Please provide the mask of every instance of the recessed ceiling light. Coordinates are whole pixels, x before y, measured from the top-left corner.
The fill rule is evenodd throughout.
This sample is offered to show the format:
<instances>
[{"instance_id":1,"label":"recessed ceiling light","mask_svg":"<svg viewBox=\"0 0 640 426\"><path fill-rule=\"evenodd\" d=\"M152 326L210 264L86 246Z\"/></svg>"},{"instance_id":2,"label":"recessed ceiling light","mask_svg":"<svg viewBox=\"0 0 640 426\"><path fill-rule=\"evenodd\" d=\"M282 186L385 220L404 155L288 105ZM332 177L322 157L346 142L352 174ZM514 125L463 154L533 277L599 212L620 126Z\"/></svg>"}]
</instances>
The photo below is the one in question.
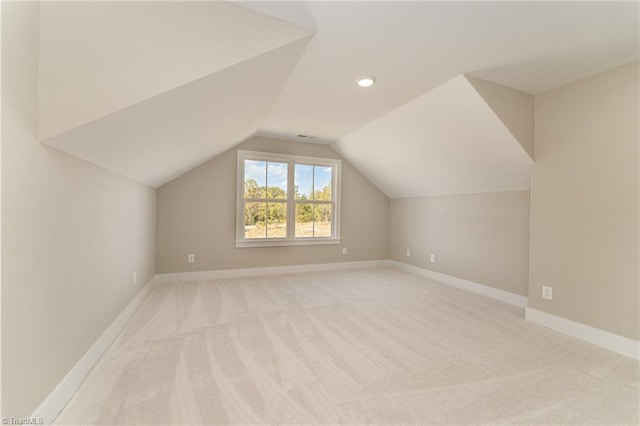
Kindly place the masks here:
<instances>
[{"instance_id":1,"label":"recessed ceiling light","mask_svg":"<svg viewBox=\"0 0 640 426\"><path fill-rule=\"evenodd\" d=\"M375 82L375 77L371 76L365 76L359 79L358 78L357 84L361 87L368 87L372 86Z\"/></svg>"}]
</instances>

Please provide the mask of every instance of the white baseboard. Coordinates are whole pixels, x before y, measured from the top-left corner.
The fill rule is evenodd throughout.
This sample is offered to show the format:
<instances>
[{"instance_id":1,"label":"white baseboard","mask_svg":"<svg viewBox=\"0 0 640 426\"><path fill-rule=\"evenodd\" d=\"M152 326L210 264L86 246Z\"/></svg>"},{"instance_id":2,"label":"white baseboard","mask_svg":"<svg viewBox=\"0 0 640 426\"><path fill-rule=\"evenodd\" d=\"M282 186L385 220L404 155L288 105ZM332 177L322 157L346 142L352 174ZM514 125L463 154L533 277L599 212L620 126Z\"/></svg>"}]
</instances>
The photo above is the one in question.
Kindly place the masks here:
<instances>
[{"instance_id":1,"label":"white baseboard","mask_svg":"<svg viewBox=\"0 0 640 426\"><path fill-rule=\"evenodd\" d=\"M528 299L527 297L485 285L430 270L396 261L390 261L390 265L405 271L414 273L457 288L485 296L508 304L522 308L526 308L528 304Z\"/></svg>"},{"instance_id":2,"label":"white baseboard","mask_svg":"<svg viewBox=\"0 0 640 426\"><path fill-rule=\"evenodd\" d=\"M106 329L76 364L59 383L35 411L30 418L40 418L44 419L44 424L48 425L52 423L75 393L91 370L110 346L125 326L136 310L151 290L155 282L155 276L140 290L134 298L127 306Z\"/></svg>"},{"instance_id":3,"label":"white baseboard","mask_svg":"<svg viewBox=\"0 0 640 426\"><path fill-rule=\"evenodd\" d=\"M192 282L196 281L216 279L270 275L305 272L313 272L339 270L383 266L389 266L390 260L383 260L359 261L332 263L314 264L283 266L217 270L176 273L156 274L156 283Z\"/></svg>"},{"instance_id":4,"label":"white baseboard","mask_svg":"<svg viewBox=\"0 0 640 426\"><path fill-rule=\"evenodd\" d=\"M525 311L525 316L526 320L553 330L588 342L636 360L640 360L640 342L635 340L614 334L610 332L557 316L532 308L527 307Z\"/></svg>"}]
</instances>

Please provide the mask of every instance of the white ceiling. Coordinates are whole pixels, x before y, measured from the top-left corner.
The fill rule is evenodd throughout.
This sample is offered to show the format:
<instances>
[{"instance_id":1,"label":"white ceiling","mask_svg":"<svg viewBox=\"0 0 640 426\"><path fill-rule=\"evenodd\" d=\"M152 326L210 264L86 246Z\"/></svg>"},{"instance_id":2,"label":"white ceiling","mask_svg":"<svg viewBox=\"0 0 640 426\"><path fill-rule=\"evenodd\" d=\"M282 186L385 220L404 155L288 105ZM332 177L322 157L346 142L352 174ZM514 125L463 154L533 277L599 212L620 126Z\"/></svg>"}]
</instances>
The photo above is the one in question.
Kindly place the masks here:
<instances>
[{"instance_id":1,"label":"white ceiling","mask_svg":"<svg viewBox=\"0 0 640 426\"><path fill-rule=\"evenodd\" d=\"M302 5L292 4L292 10L278 2L257 2L241 3L263 12L292 19L302 24L312 22L317 31L261 130L274 134L293 135L300 133L312 135L321 140L333 141L460 74L468 74L535 94L638 58L639 6L638 2L526 2L510 1L488 2L306 2ZM374 74L379 82L371 89L363 90L354 84L358 76Z\"/></svg>"},{"instance_id":2,"label":"white ceiling","mask_svg":"<svg viewBox=\"0 0 640 426\"><path fill-rule=\"evenodd\" d=\"M639 58L639 3L630 2L265 2L224 3L220 2L43 2L41 11L40 94L40 135L47 144L155 187L231 147L255 133L294 140L299 133L314 136L316 142L330 143L392 198L441 193L491 191L528 188L528 169L533 152L531 103L526 93L538 93ZM367 90L357 87L355 79L365 74L377 76L377 84ZM462 75L473 76L518 89L514 90ZM415 186L417 177L428 183Z\"/></svg>"},{"instance_id":3,"label":"white ceiling","mask_svg":"<svg viewBox=\"0 0 640 426\"><path fill-rule=\"evenodd\" d=\"M144 2L82 1L78 2L42 2L40 14L40 138L44 140L172 89L209 75L310 35L314 31L226 2L168 2L158 1Z\"/></svg>"}]
</instances>

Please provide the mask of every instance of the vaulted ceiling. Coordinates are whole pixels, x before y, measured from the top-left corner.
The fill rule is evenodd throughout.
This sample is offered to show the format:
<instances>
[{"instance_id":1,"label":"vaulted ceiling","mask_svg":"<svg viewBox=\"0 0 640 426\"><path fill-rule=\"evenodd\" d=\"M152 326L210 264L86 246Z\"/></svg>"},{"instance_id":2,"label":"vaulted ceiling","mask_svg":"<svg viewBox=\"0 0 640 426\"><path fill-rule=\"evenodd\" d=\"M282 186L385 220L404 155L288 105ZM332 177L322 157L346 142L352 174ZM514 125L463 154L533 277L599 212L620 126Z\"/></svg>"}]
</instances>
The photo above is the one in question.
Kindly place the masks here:
<instances>
[{"instance_id":1,"label":"vaulted ceiling","mask_svg":"<svg viewBox=\"0 0 640 426\"><path fill-rule=\"evenodd\" d=\"M41 6L40 47L40 138L45 144L152 186L159 186L256 134L300 141L299 134L308 135L307 141L330 144L390 197L527 189L529 167L533 158L533 95L638 58L640 33L638 2L253 2L43 2ZM354 83L362 75L375 75L377 83L365 90Z\"/></svg>"}]
</instances>

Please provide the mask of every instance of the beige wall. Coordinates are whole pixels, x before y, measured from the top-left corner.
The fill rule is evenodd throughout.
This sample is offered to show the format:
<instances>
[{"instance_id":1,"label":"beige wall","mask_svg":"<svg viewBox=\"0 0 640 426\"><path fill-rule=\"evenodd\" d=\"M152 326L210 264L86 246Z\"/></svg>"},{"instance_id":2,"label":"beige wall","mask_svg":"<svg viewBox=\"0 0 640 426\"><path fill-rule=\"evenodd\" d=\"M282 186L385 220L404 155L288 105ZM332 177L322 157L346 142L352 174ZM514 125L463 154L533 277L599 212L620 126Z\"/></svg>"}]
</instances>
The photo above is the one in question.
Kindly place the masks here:
<instances>
[{"instance_id":1,"label":"beige wall","mask_svg":"<svg viewBox=\"0 0 640 426\"><path fill-rule=\"evenodd\" d=\"M155 235L155 190L139 184L39 144L37 139L38 103L38 25L39 5L35 2L2 3L2 312L2 416L28 417L75 364L154 273ZM134 271L138 273L138 283L134 285L131 278Z\"/></svg>"},{"instance_id":2,"label":"beige wall","mask_svg":"<svg viewBox=\"0 0 640 426\"><path fill-rule=\"evenodd\" d=\"M392 200L390 220L391 245L390 252L391 259L497 288L521 295L527 296L529 228L529 190L504 192L435 196ZM430 254L435 254L436 263L430 263ZM411 257L406 257L406 249L411 249Z\"/></svg>"},{"instance_id":3,"label":"beige wall","mask_svg":"<svg viewBox=\"0 0 640 426\"><path fill-rule=\"evenodd\" d=\"M163 273L306 264L382 259L388 258L389 199L344 160L342 164L341 245L246 248L235 248L236 198L236 175L237 149L243 149L332 158L341 157L329 147L323 145L254 138L223 154L158 189L157 232L157 273ZM187 264L187 256L190 252L196 254L196 263ZM341 255L342 246L348 249L348 255Z\"/></svg>"},{"instance_id":4,"label":"beige wall","mask_svg":"<svg viewBox=\"0 0 640 426\"><path fill-rule=\"evenodd\" d=\"M635 62L547 92L536 97L536 162L533 167L531 197L531 230L529 304L534 308L634 339L639 339L639 256L639 143L640 139L639 128L639 63ZM541 285L553 286L553 301L541 299Z\"/></svg>"}]
</instances>

